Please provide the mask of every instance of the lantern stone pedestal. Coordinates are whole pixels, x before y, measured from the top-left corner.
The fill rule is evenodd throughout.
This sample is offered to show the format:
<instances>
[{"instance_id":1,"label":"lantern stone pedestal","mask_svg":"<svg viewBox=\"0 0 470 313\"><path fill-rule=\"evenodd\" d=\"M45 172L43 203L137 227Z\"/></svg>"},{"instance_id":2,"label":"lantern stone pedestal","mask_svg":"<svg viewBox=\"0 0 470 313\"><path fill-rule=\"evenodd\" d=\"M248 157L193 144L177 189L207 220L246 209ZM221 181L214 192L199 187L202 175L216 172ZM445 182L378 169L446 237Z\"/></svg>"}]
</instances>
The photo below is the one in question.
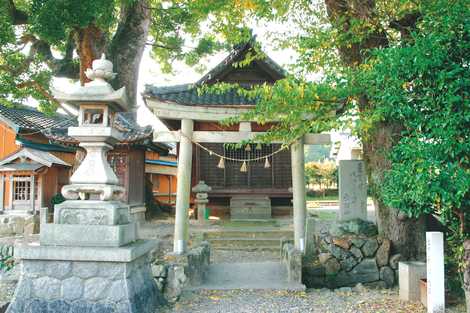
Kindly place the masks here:
<instances>
[{"instance_id":1,"label":"lantern stone pedestal","mask_svg":"<svg viewBox=\"0 0 470 313\"><path fill-rule=\"evenodd\" d=\"M41 312L62 313L72 312L121 313L132 313L155 312L156 306L164 301L154 282L148 260L148 252L155 248L154 242L138 241L124 247L111 248L38 246L26 245L17 247L15 252L17 257L21 260L21 276L13 299L7 313L37 313Z\"/></svg>"}]
</instances>

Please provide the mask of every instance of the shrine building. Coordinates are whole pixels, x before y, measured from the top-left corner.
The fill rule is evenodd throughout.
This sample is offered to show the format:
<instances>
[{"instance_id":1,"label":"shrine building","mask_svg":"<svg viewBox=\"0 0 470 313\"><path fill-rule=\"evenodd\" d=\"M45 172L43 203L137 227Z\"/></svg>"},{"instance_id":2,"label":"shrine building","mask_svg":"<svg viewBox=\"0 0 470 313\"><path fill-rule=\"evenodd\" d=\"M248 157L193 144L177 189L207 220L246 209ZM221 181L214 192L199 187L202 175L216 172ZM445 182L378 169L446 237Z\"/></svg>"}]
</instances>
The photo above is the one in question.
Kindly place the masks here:
<instances>
[{"instance_id":1,"label":"shrine building","mask_svg":"<svg viewBox=\"0 0 470 313\"><path fill-rule=\"evenodd\" d=\"M252 121L244 121L228 127L221 124L225 119L238 116L254 107L257 101L241 95L234 89L224 92L200 92L199 87L219 83L239 84L245 88L264 83L271 84L285 77L285 71L274 61L268 57L253 60L249 65L241 67L236 64L244 60L248 53L254 53L254 41L236 46L224 60L195 83L182 85L162 87L147 85L144 94L144 100L149 109L168 127L169 131L155 131L153 141L163 143L178 142L178 163L175 238L175 252L185 251L188 236L187 223L187 212L194 197L190 189L203 180L211 188L208 206L211 210L211 215L236 219L253 220L268 219L275 215L293 214L296 244L301 249L303 245L305 212L304 144L330 144L330 134L309 134L300 139L289 148L282 150L280 141L267 144L254 143L237 148L225 144L245 142L267 131L273 124L260 125Z\"/></svg>"}]
</instances>

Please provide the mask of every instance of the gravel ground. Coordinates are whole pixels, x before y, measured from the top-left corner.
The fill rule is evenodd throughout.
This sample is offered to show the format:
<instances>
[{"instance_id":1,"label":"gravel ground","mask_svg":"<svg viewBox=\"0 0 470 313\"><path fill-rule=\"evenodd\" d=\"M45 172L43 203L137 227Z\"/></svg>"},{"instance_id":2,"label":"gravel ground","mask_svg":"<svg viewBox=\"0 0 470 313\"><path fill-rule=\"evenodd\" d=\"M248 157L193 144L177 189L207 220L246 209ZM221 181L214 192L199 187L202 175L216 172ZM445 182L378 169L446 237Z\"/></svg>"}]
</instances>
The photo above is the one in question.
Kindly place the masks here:
<instances>
[{"instance_id":1,"label":"gravel ground","mask_svg":"<svg viewBox=\"0 0 470 313\"><path fill-rule=\"evenodd\" d=\"M383 313L426 313L425 307L418 303L403 302L398 300L397 290L368 290L360 292L350 291L332 291L326 290L309 290L305 292L266 291L252 290L217 291L201 291L184 294L178 303L158 311L160 313L276 313ZM445 312L454 313L464 313L464 309L454 307Z\"/></svg>"}]
</instances>

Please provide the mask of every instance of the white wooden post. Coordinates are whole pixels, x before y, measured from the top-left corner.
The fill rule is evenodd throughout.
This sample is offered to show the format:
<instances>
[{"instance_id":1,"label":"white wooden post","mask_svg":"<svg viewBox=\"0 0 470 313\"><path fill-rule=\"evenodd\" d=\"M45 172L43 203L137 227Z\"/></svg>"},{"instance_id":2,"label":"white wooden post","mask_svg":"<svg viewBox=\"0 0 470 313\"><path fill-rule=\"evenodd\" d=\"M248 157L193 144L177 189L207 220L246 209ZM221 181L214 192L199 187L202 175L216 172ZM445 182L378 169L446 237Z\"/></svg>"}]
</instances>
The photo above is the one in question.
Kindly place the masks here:
<instances>
[{"instance_id":1,"label":"white wooden post","mask_svg":"<svg viewBox=\"0 0 470 313\"><path fill-rule=\"evenodd\" d=\"M293 201L294 232L294 244L297 249L303 252L305 251L305 234L306 212L306 200L304 164L304 141L301 139L291 145L292 179Z\"/></svg>"},{"instance_id":2,"label":"white wooden post","mask_svg":"<svg viewBox=\"0 0 470 313\"><path fill-rule=\"evenodd\" d=\"M427 267L427 313L445 313L445 292L444 269L444 249L443 232L426 232L426 245Z\"/></svg>"},{"instance_id":3,"label":"white wooden post","mask_svg":"<svg viewBox=\"0 0 470 313\"><path fill-rule=\"evenodd\" d=\"M5 177L6 176L2 175L0 177L0 211L3 211L4 209L4 183Z\"/></svg>"},{"instance_id":4,"label":"white wooden post","mask_svg":"<svg viewBox=\"0 0 470 313\"><path fill-rule=\"evenodd\" d=\"M43 207L43 186L44 176L42 175L41 174L38 178L38 199L39 203L38 207L41 208Z\"/></svg>"},{"instance_id":5,"label":"white wooden post","mask_svg":"<svg viewBox=\"0 0 470 313\"><path fill-rule=\"evenodd\" d=\"M35 176L33 175L31 175L30 180L30 197L31 209L33 212L34 215L35 207Z\"/></svg>"},{"instance_id":6,"label":"white wooden post","mask_svg":"<svg viewBox=\"0 0 470 313\"><path fill-rule=\"evenodd\" d=\"M176 206L175 223L174 246L174 253L181 254L185 252L187 247L187 240L189 239L188 230L188 214L190 195L190 190L192 163L192 144L191 140L193 131L193 120L187 119L183 119L181 122L181 132L182 132L179 151L177 174L177 187Z\"/></svg>"},{"instance_id":7,"label":"white wooden post","mask_svg":"<svg viewBox=\"0 0 470 313\"><path fill-rule=\"evenodd\" d=\"M14 189L13 175L10 175L9 178L9 209L12 210L13 208L13 196L14 192L13 187Z\"/></svg>"}]
</instances>

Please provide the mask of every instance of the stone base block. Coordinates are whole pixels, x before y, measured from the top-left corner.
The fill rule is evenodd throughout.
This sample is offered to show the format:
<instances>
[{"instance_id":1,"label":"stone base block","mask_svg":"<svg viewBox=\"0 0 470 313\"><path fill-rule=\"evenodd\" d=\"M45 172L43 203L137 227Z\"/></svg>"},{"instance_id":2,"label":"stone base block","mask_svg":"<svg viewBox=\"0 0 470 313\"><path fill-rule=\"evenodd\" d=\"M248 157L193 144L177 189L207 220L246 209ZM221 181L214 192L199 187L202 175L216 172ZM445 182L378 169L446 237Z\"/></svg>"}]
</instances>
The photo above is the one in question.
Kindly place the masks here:
<instances>
[{"instance_id":1,"label":"stone base block","mask_svg":"<svg viewBox=\"0 0 470 313\"><path fill-rule=\"evenodd\" d=\"M258 219L260 220L267 219L271 219L271 202L270 198L265 196L245 195L241 195L237 196L233 196L230 201L230 214L232 220L254 220Z\"/></svg>"},{"instance_id":2,"label":"stone base block","mask_svg":"<svg viewBox=\"0 0 470 313\"><path fill-rule=\"evenodd\" d=\"M126 224L130 222L129 206L119 201L108 201L88 200L84 201L80 200L68 200L60 204L54 206L54 223L59 224L71 224L94 225L111 225Z\"/></svg>"},{"instance_id":3,"label":"stone base block","mask_svg":"<svg viewBox=\"0 0 470 313\"><path fill-rule=\"evenodd\" d=\"M426 263L422 262L413 261L411 262L399 262L399 299L406 301L420 301L420 280L426 278L427 274Z\"/></svg>"},{"instance_id":4,"label":"stone base block","mask_svg":"<svg viewBox=\"0 0 470 313\"><path fill-rule=\"evenodd\" d=\"M136 240L137 234L135 222L123 225L115 225L111 226L105 225L79 225L57 224L43 224L40 234L40 241L42 245L71 246L111 247L117 247L125 245Z\"/></svg>"},{"instance_id":5,"label":"stone base block","mask_svg":"<svg viewBox=\"0 0 470 313\"><path fill-rule=\"evenodd\" d=\"M13 299L6 313L73 313L78 312L95 313L155 313L157 304L165 302L155 283L151 271L147 248L147 252L129 261L118 262L114 261L81 261L59 260L21 259L21 276ZM56 254L54 249L51 254Z\"/></svg>"}]
</instances>

